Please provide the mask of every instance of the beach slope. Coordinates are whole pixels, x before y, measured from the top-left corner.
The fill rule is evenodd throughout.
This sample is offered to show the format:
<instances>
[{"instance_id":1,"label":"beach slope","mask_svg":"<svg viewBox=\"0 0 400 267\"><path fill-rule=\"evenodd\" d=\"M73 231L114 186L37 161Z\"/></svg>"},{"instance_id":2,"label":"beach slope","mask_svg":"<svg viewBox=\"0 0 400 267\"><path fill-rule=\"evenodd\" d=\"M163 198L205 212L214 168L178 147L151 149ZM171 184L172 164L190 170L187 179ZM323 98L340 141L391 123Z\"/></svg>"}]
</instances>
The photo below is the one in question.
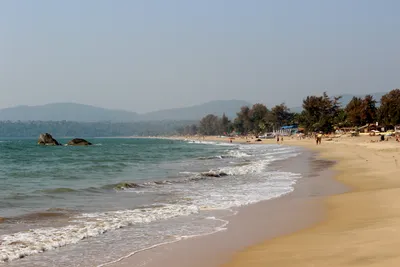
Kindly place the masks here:
<instances>
[{"instance_id":1,"label":"beach slope","mask_svg":"<svg viewBox=\"0 0 400 267\"><path fill-rule=\"evenodd\" d=\"M342 138L326 142L317 147L312 140L285 140L285 144L303 146L318 150L322 158L337 161L335 168L338 172L336 179L350 187L351 191L343 194L327 197L324 201L327 212L326 219L316 225L293 234L273 239L251 247L235 255L224 267L297 266L400 266L400 167L398 166L400 158L400 145L393 141L377 143L370 142L371 137L359 137L357 138Z\"/></svg>"}]
</instances>

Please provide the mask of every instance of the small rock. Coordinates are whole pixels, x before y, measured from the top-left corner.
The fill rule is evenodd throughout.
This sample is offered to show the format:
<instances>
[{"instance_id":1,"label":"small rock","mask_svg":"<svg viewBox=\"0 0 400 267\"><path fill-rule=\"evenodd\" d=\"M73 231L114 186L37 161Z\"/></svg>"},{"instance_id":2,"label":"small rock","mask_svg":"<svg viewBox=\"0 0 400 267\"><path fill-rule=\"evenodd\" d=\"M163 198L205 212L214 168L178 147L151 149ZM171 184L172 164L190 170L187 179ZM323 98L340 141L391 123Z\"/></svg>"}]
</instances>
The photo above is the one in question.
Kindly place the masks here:
<instances>
[{"instance_id":1,"label":"small rock","mask_svg":"<svg viewBox=\"0 0 400 267\"><path fill-rule=\"evenodd\" d=\"M91 145L93 144L84 139L78 138L74 138L76 139L73 139L66 144L69 146L86 146Z\"/></svg>"},{"instance_id":2,"label":"small rock","mask_svg":"<svg viewBox=\"0 0 400 267\"><path fill-rule=\"evenodd\" d=\"M43 134L40 134L38 141L38 144L43 145L57 145L57 146L61 145L57 140L53 138L51 134L47 133Z\"/></svg>"}]
</instances>

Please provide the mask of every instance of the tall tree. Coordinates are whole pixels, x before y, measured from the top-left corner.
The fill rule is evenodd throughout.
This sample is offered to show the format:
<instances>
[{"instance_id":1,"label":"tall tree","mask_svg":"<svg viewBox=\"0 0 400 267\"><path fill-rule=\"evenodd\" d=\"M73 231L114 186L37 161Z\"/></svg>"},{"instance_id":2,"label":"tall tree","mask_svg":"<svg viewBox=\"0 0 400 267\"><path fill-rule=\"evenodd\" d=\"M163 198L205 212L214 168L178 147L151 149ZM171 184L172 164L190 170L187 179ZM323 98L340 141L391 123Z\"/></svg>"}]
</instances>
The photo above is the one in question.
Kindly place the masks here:
<instances>
[{"instance_id":1,"label":"tall tree","mask_svg":"<svg viewBox=\"0 0 400 267\"><path fill-rule=\"evenodd\" d=\"M338 111L337 115L335 116L333 120L333 124L339 127L348 127L354 125L348 121L348 115L344 108L340 108Z\"/></svg>"},{"instance_id":2,"label":"tall tree","mask_svg":"<svg viewBox=\"0 0 400 267\"><path fill-rule=\"evenodd\" d=\"M212 114L210 114L201 119L199 128L199 132L204 135L216 135L221 134L220 119L216 116Z\"/></svg>"},{"instance_id":3,"label":"tall tree","mask_svg":"<svg viewBox=\"0 0 400 267\"><path fill-rule=\"evenodd\" d=\"M271 109L271 113L269 117L275 128L279 128L292 122L294 114L290 112L290 109L283 103L279 105L277 105Z\"/></svg>"},{"instance_id":4,"label":"tall tree","mask_svg":"<svg viewBox=\"0 0 400 267\"><path fill-rule=\"evenodd\" d=\"M348 121L354 126L360 126L362 125L363 107L363 101L361 98L357 97L354 96L351 100L347 105L345 109L347 116Z\"/></svg>"},{"instance_id":5,"label":"tall tree","mask_svg":"<svg viewBox=\"0 0 400 267\"><path fill-rule=\"evenodd\" d=\"M266 106L262 104L258 103L253 105L250 111L249 115L252 127L252 132L256 135L258 135L263 132L266 127L266 119L269 112Z\"/></svg>"},{"instance_id":6,"label":"tall tree","mask_svg":"<svg viewBox=\"0 0 400 267\"><path fill-rule=\"evenodd\" d=\"M339 114L340 108L340 103L339 101L341 97L334 97L332 100L325 91L322 96L307 96L303 101L302 123L305 127L308 132L313 131L333 132L334 118Z\"/></svg>"},{"instance_id":7,"label":"tall tree","mask_svg":"<svg viewBox=\"0 0 400 267\"><path fill-rule=\"evenodd\" d=\"M229 119L225 114L224 112L221 118L220 125L221 123L221 129L223 133L229 133L230 131L230 125L231 123Z\"/></svg>"},{"instance_id":8,"label":"tall tree","mask_svg":"<svg viewBox=\"0 0 400 267\"><path fill-rule=\"evenodd\" d=\"M235 120L234 121L234 126L236 131L242 134L248 134L252 129L252 122L250 118L250 108L247 106L242 106L240 112L237 113L237 116Z\"/></svg>"},{"instance_id":9,"label":"tall tree","mask_svg":"<svg viewBox=\"0 0 400 267\"><path fill-rule=\"evenodd\" d=\"M372 124L372 123L376 122L377 116L376 100L374 99L372 95L366 95L364 99L362 101L363 113L362 111L361 119L363 124Z\"/></svg>"},{"instance_id":10,"label":"tall tree","mask_svg":"<svg viewBox=\"0 0 400 267\"><path fill-rule=\"evenodd\" d=\"M395 89L382 96L381 100L381 104L379 108L379 115L380 121L386 125L389 125L394 126L398 124L400 124L400 89Z\"/></svg>"}]
</instances>

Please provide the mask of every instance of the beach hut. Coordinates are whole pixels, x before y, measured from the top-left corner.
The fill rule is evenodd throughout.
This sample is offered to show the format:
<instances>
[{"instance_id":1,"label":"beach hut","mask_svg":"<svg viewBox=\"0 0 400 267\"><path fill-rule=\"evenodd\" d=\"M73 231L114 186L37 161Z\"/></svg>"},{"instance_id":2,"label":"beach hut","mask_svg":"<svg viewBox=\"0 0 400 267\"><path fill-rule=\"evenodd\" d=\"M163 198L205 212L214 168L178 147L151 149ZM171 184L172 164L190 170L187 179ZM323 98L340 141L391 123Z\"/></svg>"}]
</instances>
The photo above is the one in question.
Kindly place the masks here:
<instances>
[{"instance_id":1,"label":"beach hut","mask_svg":"<svg viewBox=\"0 0 400 267\"><path fill-rule=\"evenodd\" d=\"M286 126L282 126L280 129L280 134L285 135L291 135L297 133L298 129L298 125L288 125Z\"/></svg>"}]
</instances>

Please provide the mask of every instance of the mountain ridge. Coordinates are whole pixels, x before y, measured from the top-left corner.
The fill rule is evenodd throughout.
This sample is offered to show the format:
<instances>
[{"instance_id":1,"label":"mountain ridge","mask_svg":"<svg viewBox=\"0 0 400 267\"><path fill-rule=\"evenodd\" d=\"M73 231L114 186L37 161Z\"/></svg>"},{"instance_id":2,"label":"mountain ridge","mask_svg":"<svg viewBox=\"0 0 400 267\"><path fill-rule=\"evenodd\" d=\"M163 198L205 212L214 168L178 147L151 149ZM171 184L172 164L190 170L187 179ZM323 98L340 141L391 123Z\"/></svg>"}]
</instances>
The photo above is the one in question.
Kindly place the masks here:
<instances>
[{"instance_id":1,"label":"mountain ridge","mask_svg":"<svg viewBox=\"0 0 400 267\"><path fill-rule=\"evenodd\" d=\"M8 108L0 109L0 121L65 121L88 122L97 122L101 121L122 122L153 121L176 120L199 120L207 114L221 115L225 112L228 117L234 117L242 105L252 105L248 102L240 100L216 100L200 104L182 108L167 109L140 114L132 111L120 110L103 108L85 104L59 102L61 103L51 103L43 105L37 105L33 106L23 105Z\"/></svg>"},{"instance_id":2,"label":"mountain ridge","mask_svg":"<svg viewBox=\"0 0 400 267\"><path fill-rule=\"evenodd\" d=\"M103 121L116 122L160 121L166 121L170 120L177 121L189 120L194 121L199 120L207 114L212 114L220 116L224 113L231 119L236 118L236 113L240 111L240 107L245 106L251 106L251 103L243 100L215 100L201 104L180 108L166 109L144 113L138 113L131 111L103 108L85 104L59 102L33 106L23 105L8 108L0 109L0 121L65 121L88 122L99 122ZM341 105L346 106L354 96L360 97L364 97L365 95L342 94ZM370 93L379 103L380 98L388 92ZM302 112L302 106L290 108L291 112Z\"/></svg>"}]
</instances>

